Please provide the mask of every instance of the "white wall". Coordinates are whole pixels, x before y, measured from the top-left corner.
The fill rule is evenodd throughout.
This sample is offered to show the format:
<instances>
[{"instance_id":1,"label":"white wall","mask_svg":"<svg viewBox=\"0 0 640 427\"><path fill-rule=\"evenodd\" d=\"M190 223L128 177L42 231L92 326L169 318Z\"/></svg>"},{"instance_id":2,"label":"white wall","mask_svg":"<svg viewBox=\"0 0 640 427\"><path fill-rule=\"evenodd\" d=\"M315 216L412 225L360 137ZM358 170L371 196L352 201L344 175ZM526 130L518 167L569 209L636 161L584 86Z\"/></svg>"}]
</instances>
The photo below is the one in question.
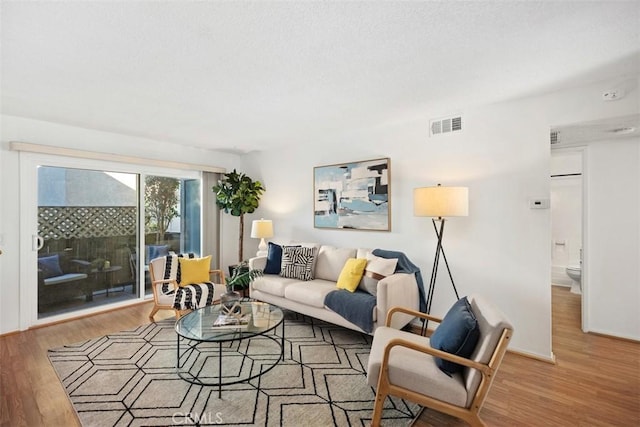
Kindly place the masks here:
<instances>
[{"instance_id":1,"label":"white wall","mask_svg":"<svg viewBox=\"0 0 640 427\"><path fill-rule=\"evenodd\" d=\"M512 348L544 358L551 358L550 210L530 210L528 204L529 198L550 197L550 166L549 130L552 126L638 113L638 76L633 76L625 98L616 102L602 103L602 92L610 88L611 81L530 98L470 109L461 108L456 111L463 114L464 131L441 138L428 138L428 118L447 116L451 111L413 111L366 129L355 129L350 135L300 135L299 147L245 155L238 169L263 182L267 189L258 212L246 221L263 217L273 220L277 239L304 239L344 246L379 247L404 251L422 270L427 282L435 248L435 237L429 219L412 216L412 191L414 187L438 184L468 186L470 191L470 217L453 219L447 223L444 245L460 294L482 293L497 304L511 319L516 328ZM314 230L312 218L312 167L340 162L384 157L391 157L392 232ZM232 169L236 156L177 147L171 144L3 116L2 150L6 150L7 141L14 140L100 151L106 148L115 153L212 164ZM17 193L18 165L16 152L2 151L3 224L6 253L1 258L0 333L17 329L18 250L19 198ZM633 319L634 315L620 312L640 313L637 280L616 281L616 294L596 309L594 317L611 318L600 328L614 334L638 336L616 321ZM222 215L223 262L235 262L237 227L237 218ZM432 311L442 315L453 302L453 292L442 268ZM624 262L634 266L637 279L637 251L620 250L615 253ZM245 254L256 250L258 242L245 233ZM639 167L640 157L636 151L634 158L622 165ZM635 190L636 209L640 193L636 185ZM611 273L611 265L604 274Z\"/></svg>"},{"instance_id":2,"label":"white wall","mask_svg":"<svg viewBox=\"0 0 640 427\"><path fill-rule=\"evenodd\" d=\"M0 259L0 334L20 329L20 318L19 305L20 286L30 286L20 283L20 219L22 214L19 207L19 153L9 150L9 141L16 141L132 156L143 158L209 165L230 169L237 166L239 159L236 155L186 147L164 142L81 128L4 115L0 117L2 122L0 138L0 193L2 197L0 217L0 235L5 240L1 246L4 252ZM222 217L223 224L229 219Z\"/></svg>"},{"instance_id":3,"label":"white wall","mask_svg":"<svg viewBox=\"0 0 640 427\"><path fill-rule=\"evenodd\" d=\"M587 151L586 173L588 178L587 189L587 227L588 249L585 262L588 269L586 274L587 306L589 316L585 326L585 330L640 340L640 138L612 141L600 141L589 144Z\"/></svg>"},{"instance_id":4,"label":"white wall","mask_svg":"<svg viewBox=\"0 0 640 427\"><path fill-rule=\"evenodd\" d=\"M582 176L582 149L565 151L552 150L551 165L551 191L550 195L552 223L551 229L552 269L551 283L569 286L573 283L566 273L566 266L571 265L580 265L582 244L582 193L583 189ZM581 174L578 176L558 176L556 175Z\"/></svg>"},{"instance_id":5,"label":"white wall","mask_svg":"<svg viewBox=\"0 0 640 427\"><path fill-rule=\"evenodd\" d=\"M549 133L551 126L617 116L638 112L638 75L629 81L631 89L626 98L614 103L602 103L601 94L612 82L606 82L545 95L472 109L460 109L465 129L460 133L437 138L428 138L428 118L445 116L451 112L410 112L407 117L344 136L326 136L324 140L313 135L313 144L301 139L299 147L253 154L245 157L245 171L266 185L267 191L255 218L265 217L274 221L275 239L314 241L340 246L381 248L401 250L422 270L423 277L428 283L436 242L431 223L427 218L412 217L412 191L414 187L438 184L468 186L470 194L470 217L453 219L447 223L444 245L459 292L464 295L476 292L483 294L498 305L514 323L515 331L512 348L543 358L552 358L551 337L550 238L550 210L529 210L528 199L550 196L550 154ZM391 157L391 188L392 232L347 231L314 229L312 216L313 190L312 175L314 166L385 157ZM442 316L454 300L453 291L443 268L438 280L432 312ZM640 302L636 299L626 303L637 312L640 308ZM246 247L258 244L247 238Z\"/></svg>"}]
</instances>

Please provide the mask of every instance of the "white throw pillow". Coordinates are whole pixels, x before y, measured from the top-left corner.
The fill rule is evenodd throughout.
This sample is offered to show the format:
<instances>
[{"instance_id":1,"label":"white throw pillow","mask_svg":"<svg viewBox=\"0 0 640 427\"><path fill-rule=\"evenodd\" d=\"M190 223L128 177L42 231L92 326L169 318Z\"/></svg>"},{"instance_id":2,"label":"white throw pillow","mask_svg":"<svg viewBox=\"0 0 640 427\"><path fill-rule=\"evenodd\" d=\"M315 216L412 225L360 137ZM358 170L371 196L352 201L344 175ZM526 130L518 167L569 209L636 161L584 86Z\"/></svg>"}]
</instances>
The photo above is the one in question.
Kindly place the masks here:
<instances>
[{"instance_id":1,"label":"white throw pillow","mask_svg":"<svg viewBox=\"0 0 640 427\"><path fill-rule=\"evenodd\" d=\"M390 259L379 257L369 253L366 257L368 261L365 270L363 277L359 285L359 289L363 290L374 296L377 296L377 286L379 281L388 276L394 274L398 260L397 258L390 258Z\"/></svg>"}]
</instances>

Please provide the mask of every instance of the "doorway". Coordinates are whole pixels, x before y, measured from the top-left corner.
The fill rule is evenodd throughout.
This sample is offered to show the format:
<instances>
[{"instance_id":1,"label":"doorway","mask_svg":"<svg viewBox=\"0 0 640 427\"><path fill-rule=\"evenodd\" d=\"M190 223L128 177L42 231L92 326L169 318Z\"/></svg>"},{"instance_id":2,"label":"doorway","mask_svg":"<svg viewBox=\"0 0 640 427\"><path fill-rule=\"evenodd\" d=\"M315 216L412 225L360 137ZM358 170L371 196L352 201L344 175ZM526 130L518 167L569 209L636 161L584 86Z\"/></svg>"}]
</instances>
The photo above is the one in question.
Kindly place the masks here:
<instances>
[{"instance_id":1,"label":"doorway","mask_svg":"<svg viewBox=\"0 0 640 427\"><path fill-rule=\"evenodd\" d=\"M568 287L570 292L579 295L582 300L583 288L583 222L584 210L583 149L577 148L551 151L551 176L550 190L551 212L551 245L552 253L551 284Z\"/></svg>"}]
</instances>

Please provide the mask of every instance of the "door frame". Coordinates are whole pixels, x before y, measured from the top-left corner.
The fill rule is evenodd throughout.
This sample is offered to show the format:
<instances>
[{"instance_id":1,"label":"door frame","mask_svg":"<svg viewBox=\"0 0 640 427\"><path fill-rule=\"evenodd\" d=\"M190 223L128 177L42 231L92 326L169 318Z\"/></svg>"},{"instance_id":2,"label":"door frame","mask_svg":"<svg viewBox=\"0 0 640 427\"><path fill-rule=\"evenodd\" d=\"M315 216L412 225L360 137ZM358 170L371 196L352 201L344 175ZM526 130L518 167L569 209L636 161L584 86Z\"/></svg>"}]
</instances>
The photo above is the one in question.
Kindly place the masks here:
<instances>
[{"instance_id":1,"label":"door frame","mask_svg":"<svg viewBox=\"0 0 640 427\"><path fill-rule=\"evenodd\" d=\"M138 175L139 197L139 212L140 218L144 218L144 202L141 178L147 175L156 175L180 178L191 178L202 179L202 173L198 171L181 169L170 169L162 167L128 163L120 163L110 161L27 152L19 152L20 174L19 191L20 197L20 259L19 263L20 329L24 330L36 325L45 324L119 307L136 304L145 299L143 285L139 286L137 298L112 304L83 309L64 314L49 316L43 319L38 319L37 300L37 252L35 248L34 237L37 233L38 179L37 167L41 165L92 170L102 170L112 172L133 173ZM144 222L139 220L139 232L144 233ZM144 247L144 234L138 240L138 245ZM144 272L142 274L142 284L144 284Z\"/></svg>"}]
</instances>

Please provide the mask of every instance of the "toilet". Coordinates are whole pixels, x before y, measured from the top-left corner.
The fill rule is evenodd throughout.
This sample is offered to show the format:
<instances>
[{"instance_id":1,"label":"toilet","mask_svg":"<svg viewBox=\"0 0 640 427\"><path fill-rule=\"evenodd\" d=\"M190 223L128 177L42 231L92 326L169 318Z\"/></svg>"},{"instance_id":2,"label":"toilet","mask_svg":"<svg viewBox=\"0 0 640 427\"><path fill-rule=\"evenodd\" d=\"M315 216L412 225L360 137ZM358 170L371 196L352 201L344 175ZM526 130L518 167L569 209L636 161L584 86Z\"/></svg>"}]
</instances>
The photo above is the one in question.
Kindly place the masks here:
<instances>
[{"instance_id":1,"label":"toilet","mask_svg":"<svg viewBox=\"0 0 640 427\"><path fill-rule=\"evenodd\" d=\"M573 282L571 288L571 292L576 293L581 293L581 265L571 265L566 267L566 271L567 275L571 278Z\"/></svg>"}]
</instances>

